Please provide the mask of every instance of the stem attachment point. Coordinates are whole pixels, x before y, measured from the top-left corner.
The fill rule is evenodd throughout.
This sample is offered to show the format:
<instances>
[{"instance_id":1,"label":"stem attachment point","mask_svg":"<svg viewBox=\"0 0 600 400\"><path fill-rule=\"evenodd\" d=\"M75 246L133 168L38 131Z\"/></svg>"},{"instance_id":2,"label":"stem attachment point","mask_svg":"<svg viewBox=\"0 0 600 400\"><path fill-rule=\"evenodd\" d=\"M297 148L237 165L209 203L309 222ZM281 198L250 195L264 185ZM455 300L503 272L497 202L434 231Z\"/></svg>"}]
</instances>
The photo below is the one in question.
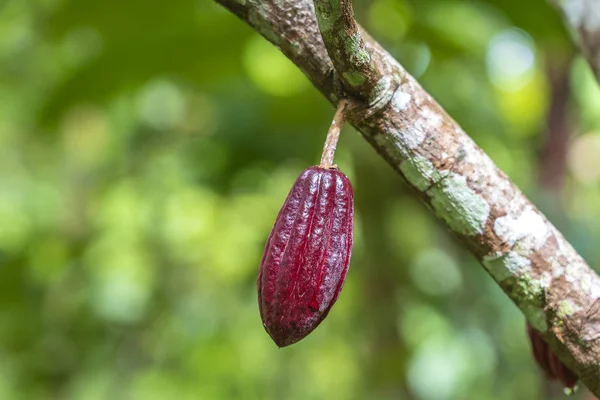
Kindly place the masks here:
<instances>
[{"instance_id":1,"label":"stem attachment point","mask_svg":"<svg viewBox=\"0 0 600 400\"><path fill-rule=\"evenodd\" d=\"M320 163L320 168L331 168L333 165L333 161L340 133L344 123L345 117L344 113L347 101L343 99L340 101L327 135Z\"/></svg>"}]
</instances>

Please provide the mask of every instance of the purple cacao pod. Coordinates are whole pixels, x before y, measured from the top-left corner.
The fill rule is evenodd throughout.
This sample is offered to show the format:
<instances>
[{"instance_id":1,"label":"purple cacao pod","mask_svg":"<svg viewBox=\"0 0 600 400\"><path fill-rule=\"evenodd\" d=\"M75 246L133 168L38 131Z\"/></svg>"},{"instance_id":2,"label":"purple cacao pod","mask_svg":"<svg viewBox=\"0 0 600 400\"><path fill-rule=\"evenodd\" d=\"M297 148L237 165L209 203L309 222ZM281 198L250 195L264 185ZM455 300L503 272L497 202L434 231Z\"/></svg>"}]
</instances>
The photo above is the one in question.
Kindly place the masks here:
<instances>
[{"instance_id":1,"label":"purple cacao pod","mask_svg":"<svg viewBox=\"0 0 600 400\"><path fill-rule=\"evenodd\" d=\"M327 315L336 301L344 283L348 269L353 239L353 189L347 177L335 168L308 167L296 180L278 215L267 242L261 262L257 282L259 308L265 330L279 347L288 346L304 338L316 328Z\"/></svg>"},{"instance_id":2,"label":"purple cacao pod","mask_svg":"<svg viewBox=\"0 0 600 400\"><path fill-rule=\"evenodd\" d=\"M572 389L577 385L578 378L571 370L562 363L544 340L534 328L527 322L527 332L531 344L534 357L537 363L541 368L549 380L559 380L567 388Z\"/></svg>"}]
</instances>

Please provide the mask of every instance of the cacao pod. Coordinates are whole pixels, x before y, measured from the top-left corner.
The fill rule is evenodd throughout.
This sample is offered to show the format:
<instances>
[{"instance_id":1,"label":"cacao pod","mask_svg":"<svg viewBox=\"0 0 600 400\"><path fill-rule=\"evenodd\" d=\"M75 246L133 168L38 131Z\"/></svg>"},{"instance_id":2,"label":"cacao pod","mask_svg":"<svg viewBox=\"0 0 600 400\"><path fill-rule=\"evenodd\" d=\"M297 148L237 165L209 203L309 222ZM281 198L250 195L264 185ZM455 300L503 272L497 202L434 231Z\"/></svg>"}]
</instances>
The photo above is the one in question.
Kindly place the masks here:
<instances>
[{"instance_id":1,"label":"cacao pod","mask_svg":"<svg viewBox=\"0 0 600 400\"><path fill-rule=\"evenodd\" d=\"M527 331L532 348L533 355L537 363L541 368L548 379L553 380L558 379L566 388L573 389L576 385L578 378L571 370L562 363L544 340L534 328L527 322Z\"/></svg>"},{"instance_id":2,"label":"cacao pod","mask_svg":"<svg viewBox=\"0 0 600 400\"><path fill-rule=\"evenodd\" d=\"M277 217L265 247L260 266L257 283L260 314L265 330L279 347L288 346L304 338L316 328L327 315L339 296L348 270L353 239L353 189L347 177L336 168L309 167L298 177L290 191Z\"/></svg>"}]
</instances>

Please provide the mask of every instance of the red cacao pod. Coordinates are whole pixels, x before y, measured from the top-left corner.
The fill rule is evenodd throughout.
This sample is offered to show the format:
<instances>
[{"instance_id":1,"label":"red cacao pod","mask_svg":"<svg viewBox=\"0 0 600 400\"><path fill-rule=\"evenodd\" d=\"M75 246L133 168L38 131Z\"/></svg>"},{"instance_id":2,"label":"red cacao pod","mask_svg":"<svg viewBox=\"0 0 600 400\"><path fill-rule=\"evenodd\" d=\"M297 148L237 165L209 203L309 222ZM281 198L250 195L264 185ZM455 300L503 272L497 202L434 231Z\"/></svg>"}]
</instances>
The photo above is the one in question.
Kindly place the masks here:
<instances>
[{"instance_id":1,"label":"red cacao pod","mask_svg":"<svg viewBox=\"0 0 600 400\"><path fill-rule=\"evenodd\" d=\"M304 338L316 328L327 315L337 299L345 280L350 260L353 237L353 189L347 177L336 168L308 167L296 180L278 215L267 242L261 262L257 282L259 308L263 324L267 332L279 347L288 346Z\"/></svg>"},{"instance_id":2,"label":"red cacao pod","mask_svg":"<svg viewBox=\"0 0 600 400\"><path fill-rule=\"evenodd\" d=\"M576 385L578 378L570 369L563 364L536 330L527 322L527 331L532 348L533 355L537 363L541 368L545 374L547 378L552 380L556 379L561 381L561 382L566 388L573 389Z\"/></svg>"},{"instance_id":3,"label":"red cacao pod","mask_svg":"<svg viewBox=\"0 0 600 400\"><path fill-rule=\"evenodd\" d=\"M548 352L549 363L552 370L557 379L561 381L563 385L567 388L572 389L577 385L578 377L560 361L554 352L549 349Z\"/></svg>"}]
</instances>

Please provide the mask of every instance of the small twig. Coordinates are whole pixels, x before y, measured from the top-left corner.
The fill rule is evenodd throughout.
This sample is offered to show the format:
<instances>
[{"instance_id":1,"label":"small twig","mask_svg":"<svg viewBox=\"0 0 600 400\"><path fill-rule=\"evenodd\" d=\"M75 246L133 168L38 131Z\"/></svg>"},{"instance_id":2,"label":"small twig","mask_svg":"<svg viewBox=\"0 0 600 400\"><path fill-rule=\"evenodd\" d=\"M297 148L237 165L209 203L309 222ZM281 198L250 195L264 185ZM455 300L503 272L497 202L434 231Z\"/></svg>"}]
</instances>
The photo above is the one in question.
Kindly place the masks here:
<instances>
[{"instance_id":1,"label":"small twig","mask_svg":"<svg viewBox=\"0 0 600 400\"><path fill-rule=\"evenodd\" d=\"M347 102L342 99L339 103L335 114L327 135L320 163L320 168L331 168L333 165L333 161L340 133L343 126L345 117L344 112Z\"/></svg>"},{"instance_id":2,"label":"small twig","mask_svg":"<svg viewBox=\"0 0 600 400\"><path fill-rule=\"evenodd\" d=\"M345 90L363 100L371 99L373 89L377 86L384 75L380 69L380 64L373 58L378 56L370 51L355 19L351 0L313 0L319 27L325 46L335 68L339 74Z\"/></svg>"}]
</instances>

